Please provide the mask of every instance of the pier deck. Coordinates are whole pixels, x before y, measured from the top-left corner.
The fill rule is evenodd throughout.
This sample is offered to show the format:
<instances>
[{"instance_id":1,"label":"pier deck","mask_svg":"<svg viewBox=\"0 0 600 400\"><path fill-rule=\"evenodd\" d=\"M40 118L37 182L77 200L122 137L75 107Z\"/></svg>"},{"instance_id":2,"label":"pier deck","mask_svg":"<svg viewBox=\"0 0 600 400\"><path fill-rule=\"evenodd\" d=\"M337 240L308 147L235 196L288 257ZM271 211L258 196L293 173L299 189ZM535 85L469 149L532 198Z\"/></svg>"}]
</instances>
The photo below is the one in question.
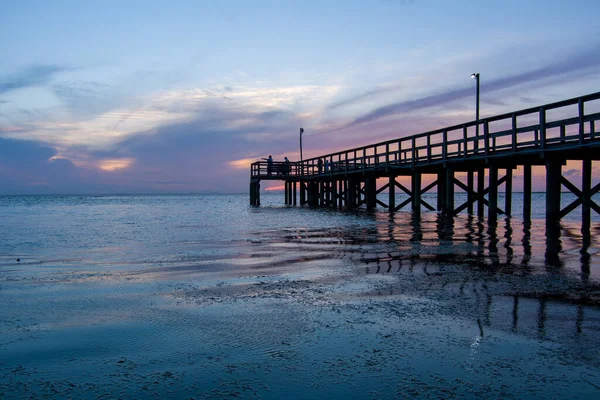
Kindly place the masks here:
<instances>
[{"instance_id":1,"label":"pier deck","mask_svg":"<svg viewBox=\"0 0 600 400\"><path fill-rule=\"evenodd\" d=\"M471 214L477 204L477 214L483 218L486 206L489 220L495 220L499 214L511 214L512 172L518 165L524 168L523 218L531 218L531 166L542 165L546 167L546 219L555 222L581 205L583 224L589 226L591 209L600 214L600 207L591 199L600 189L600 184L591 187L592 161L600 159L600 137L595 124L600 118L600 112L588 112L593 109L600 110L600 92L588 95L469 122L414 135L341 151L297 162L281 163L256 162L251 165L250 200L251 205L260 205L260 180L283 180L285 184L285 203L296 205L298 189L301 205L355 208L365 206L369 209L381 206L393 212L411 204L414 213L420 213L421 208L453 215L465 210ZM579 188L562 175L562 166L569 160L582 161L582 182ZM560 201L562 186L576 195L577 200L562 209ZM437 202L435 206L424 201L421 195L437 188ZM467 202L456 206L454 193L457 188L468 193ZM410 198L397 205L395 197L396 188L407 194ZM506 194L502 210L498 203L498 187L503 184ZM435 174L435 181L425 187L421 185L423 174ZM400 176L411 176L410 189L395 180ZM467 173L466 184L455 178L457 172ZM387 189L388 203L382 201L376 197ZM384 177L387 182L378 188L377 184ZM499 171L504 171L504 175L499 178Z\"/></svg>"}]
</instances>

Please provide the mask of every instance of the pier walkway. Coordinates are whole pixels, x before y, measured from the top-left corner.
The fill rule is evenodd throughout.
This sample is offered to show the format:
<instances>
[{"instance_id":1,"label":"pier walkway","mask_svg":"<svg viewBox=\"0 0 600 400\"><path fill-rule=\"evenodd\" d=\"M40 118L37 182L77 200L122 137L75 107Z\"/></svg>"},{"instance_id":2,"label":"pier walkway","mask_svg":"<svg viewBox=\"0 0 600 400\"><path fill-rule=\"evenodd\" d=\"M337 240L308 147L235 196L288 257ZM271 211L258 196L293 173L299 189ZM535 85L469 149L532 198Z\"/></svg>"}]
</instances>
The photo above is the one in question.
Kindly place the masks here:
<instances>
[{"instance_id":1,"label":"pier walkway","mask_svg":"<svg viewBox=\"0 0 600 400\"><path fill-rule=\"evenodd\" d=\"M523 199L523 219L531 220L532 166L540 165L546 168L546 221L557 221L581 205L583 225L589 227L591 210L600 214L600 208L591 198L600 191L600 183L592 187L592 160L600 160L600 136L595 125L600 116L600 96L599 92L592 94L409 136L333 153L297 162L273 162L259 161L251 164L250 191L250 204L260 206L260 181L265 180L283 180L285 185L285 204L296 205L298 196L300 205L354 208L365 206L368 210L380 206L394 212L410 205L414 213L420 213L422 208L432 211L439 211L451 216L464 211L484 217L486 208L488 220L495 221L499 214L511 215L513 169L523 166L524 176ZM582 161L580 189L562 174L562 167L571 160ZM563 186L578 198L566 207L561 208L561 193ZM437 204L429 204L421 196L435 188L437 193ZM463 204L455 204L455 190L466 191L467 201ZM396 189L408 194L408 199L396 204ZM504 204L498 204L498 190L503 184L506 195ZM411 186L407 187L396 180L402 176L411 177ZM423 175L434 175L434 182L423 187ZM466 183L456 179L456 173L466 173ZM387 190L387 204L376 196Z\"/></svg>"}]
</instances>

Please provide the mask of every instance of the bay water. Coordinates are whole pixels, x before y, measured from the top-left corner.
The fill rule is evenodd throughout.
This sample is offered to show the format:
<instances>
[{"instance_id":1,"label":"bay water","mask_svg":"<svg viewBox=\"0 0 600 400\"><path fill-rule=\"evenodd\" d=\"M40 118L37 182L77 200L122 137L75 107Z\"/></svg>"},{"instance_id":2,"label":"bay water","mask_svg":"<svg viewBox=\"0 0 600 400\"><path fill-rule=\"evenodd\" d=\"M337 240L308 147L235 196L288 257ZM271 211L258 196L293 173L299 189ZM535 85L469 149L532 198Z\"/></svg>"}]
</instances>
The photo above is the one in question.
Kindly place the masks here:
<instances>
[{"instance_id":1,"label":"bay water","mask_svg":"<svg viewBox=\"0 0 600 400\"><path fill-rule=\"evenodd\" d=\"M548 235L544 219L544 193L534 194L532 223L522 222L520 194L514 194L513 217L500 219L494 226L464 213L451 220L427 211L418 218L408 211L390 214L384 210L347 212L342 210L284 206L282 193L262 194L262 207L249 207L247 195L41 196L0 196L0 398L46 397L101 398L205 398L252 397L271 398L390 398L417 397L502 398L594 397L600 394L600 349L599 220L595 214L589 236L581 233L580 213L568 214L555 234ZM424 199L435 203L435 194Z\"/></svg>"}]
</instances>

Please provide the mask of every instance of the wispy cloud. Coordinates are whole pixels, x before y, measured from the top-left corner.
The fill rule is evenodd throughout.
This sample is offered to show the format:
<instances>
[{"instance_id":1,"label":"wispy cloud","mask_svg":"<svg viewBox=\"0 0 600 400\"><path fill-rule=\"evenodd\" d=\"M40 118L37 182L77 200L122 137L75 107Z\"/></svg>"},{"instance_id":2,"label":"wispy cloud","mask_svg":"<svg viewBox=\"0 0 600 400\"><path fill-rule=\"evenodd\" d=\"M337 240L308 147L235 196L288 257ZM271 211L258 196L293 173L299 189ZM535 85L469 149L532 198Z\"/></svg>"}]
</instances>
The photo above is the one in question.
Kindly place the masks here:
<instances>
[{"instance_id":1,"label":"wispy cloud","mask_svg":"<svg viewBox=\"0 0 600 400\"><path fill-rule=\"evenodd\" d=\"M486 93L515 87L519 85L533 83L546 79L560 77L571 74L585 75L590 73L595 74L600 73L600 46L597 45L553 63L532 70L485 82ZM444 105L450 102L471 97L473 92L472 88L458 88L415 99L398 102L379 107L353 120L347 127L366 123L381 118L405 112ZM364 93L355 97L333 105L335 107L350 104L392 90L381 88Z\"/></svg>"},{"instance_id":2,"label":"wispy cloud","mask_svg":"<svg viewBox=\"0 0 600 400\"><path fill-rule=\"evenodd\" d=\"M36 86L41 86L50 83L55 75L61 72L67 71L73 69L67 67L55 65L33 65L18 72L12 75L0 78L0 94L6 93L15 90Z\"/></svg>"}]
</instances>

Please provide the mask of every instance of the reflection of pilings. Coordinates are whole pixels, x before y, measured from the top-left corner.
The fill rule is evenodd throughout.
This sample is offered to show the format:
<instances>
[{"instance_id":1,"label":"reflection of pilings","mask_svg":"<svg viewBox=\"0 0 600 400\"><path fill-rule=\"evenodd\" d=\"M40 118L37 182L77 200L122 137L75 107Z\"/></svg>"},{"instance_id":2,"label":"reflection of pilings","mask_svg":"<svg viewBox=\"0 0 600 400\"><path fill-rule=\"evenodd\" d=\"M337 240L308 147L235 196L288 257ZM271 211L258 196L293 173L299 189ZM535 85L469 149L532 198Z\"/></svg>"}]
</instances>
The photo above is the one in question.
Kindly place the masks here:
<instances>
[{"instance_id":1,"label":"reflection of pilings","mask_svg":"<svg viewBox=\"0 0 600 400\"><path fill-rule=\"evenodd\" d=\"M490 223L497 221L498 211L498 168L494 165L490 165L489 170L489 198L488 215L488 219Z\"/></svg>"},{"instance_id":2,"label":"reflection of pilings","mask_svg":"<svg viewBox=\"0 0 600 400\"><path fill-rule=\"evenodd\" d=\"M582 281L587 282L589 278L591 270L590 271L591 261L591 255L588 250L591 245L591 234L590 230L584 231L582 227L582 247L580 252L581 256L580 261L581 261Z\"/></svg>"},{"instance_id":3,"label":"reflection of pilings","mask_svg":"<svg viewBox=\"0 0 600 400\"><path fill-rule=\"evenodd\" d=\"M478 216L482 219L484 216L484 201L485 183L484 178L485 180L485 168L479 168L477 174L477 184L478 212Z\"/></svg>"},{"instance_id":4,"label":"reflection of pilings","mask_svg":"<svg viewBox=\"0 0 600 400\"><path fill-rule=\"evenodd\" d=\"M560 225L558 221L553 222L547 221L546 224L546 247L545 258L547 266L561 266L559 255L561 251L560 229Z\"/></svg>"},{"instance_id":5,"label":"reflection of pilings","mask_svg":"<svg viewBox=\"0 0 600 400\"><path fill-rule=\"evenodd\" d=\"M504 246L506 250L507 256L507 264L511 264L513 259L513 256L514 252L512 246L512 238L513 230L511 224L511 219L506 217L505 222L505 232L504 237L506 240Z\"/></svg>"},{"instance_id":6,"label":"reflection of pilings","mask_svg":"<svg viewBox=\"0 0 600 400\"><path fill-rule=\"evenodd\" d=\"M467 186L468 190L467 199L468 202L467 209L468 214L471 215L473 214L473 194L472 196L473 190L473 170L469 170L467 173Z\"/></svg>"},{"instance_id":7,"label":"reflection of pilings","mask_svg":"<svg viewBox=\"0 0 600 400\"><path fill-rule=\"evenodd\" d=\"M576 327L576 331L578 334L582 332L582 327L584 319L584 309L583 305L579 304L577 310Z\"/></svg>"},{"instance_id":8,"label":"reflection of pilings","mask_svg":"<svg viewBox=\"0 0 600 400\"><path fill-rule=\"evenodd\" d=\"M512 331L517 333L518 329L518 316L519 302L519 298L517 295L513 296L513 309L512 314L513 318Z\"/></svg>"},{"instance_id":9,"label":"reflection of pilings","mask_svg":"<svg viewBox=\"0 0 600 400\"><path fill-rule=\"evenodd\" d=\"M492 220L488 222L488 229L487 229L489 244L488 243L489 256L493 266L497 266L500 264L500 260L498 252L498 243L499 241L497 233L497 221Z\"/></svg>"},{"instance_id":10,"label":"reflection of pilings","mask_svg":"<svg viewBox=\"0 0 600 400\"><path fill-rule=\"evenodd\" d=\"M584 160L582 166L582 229L582 235L589 235L590 231L591 217L591 188L592 168L592 164L591 160Z\"/></svg>"},{"instance_id":11,"label":"reflection of pilings","mask_svg":"<svg viewBox=\"0 0 600 400\"><path fill-rule=\"evenodd\" d=\"M528 266L531 259L532 254L531 239L531 222L527 220L523 222L523 234L522 238L523 252L523 258L521 262L521 266Z\"/></svg>"},{"instance_id":12,"label":"reflection of pilings","mask_svg":"<svg viewBox=\"0 0 600 400\"><path fill-rule=\"evenodd\" d=\"M512 180L513 176L512 172L512 168L508 168L506 169L505 192L505 215L510 216L512 215Z\"/></svg>"},{"instance_id":13,"label":"reflection of pilings","mask_svg":"<svg viewBox=\"0 0 600 400\"><path fill-rule=\"evenodd\" d=\"M546 310L546 300L542 297L539 301L538 317L537 321L538 325L538 335L541 339L545 338L546 334L546 323L547 319Z\"/></svg>"},{"instance_id":14,"label":"reflection of pilings","mask_svg":"<svg viewBox=\"0 0 600 400\"><path fill-rule=\"evenodd\" d=\"M395 210L395 202L396 204L395 195L395 191L396 183L395 176L390 174L389 178L388 197L389 195L388 202L388 207L390 212L394 212Z\"/></svg>"},{"instance_id":15,"label":"reflection of pilings","mask_svg":"<svg viewBox=\"0 0 600 400\"><path fill-rule=\"evenodd\" d=\"M492 301L492 297L487 291L487 286L484 281L483 287L486 291L486 300L484 310L484 323L487 327L491 325L491 313Z\"/></svg>"},{"instance_id":16,"label":"reflection of pilings","mask_svg":"<svg viewBox=\"0 0 600 400\"><path fill-rule=\"evenodd\" d=\"M479 218L477 224L477 239L478 243L477 248L477 254L479 258L483 257L485 249L484 227L484 225L481 218Z\"/></svg>"}]
</instances>

